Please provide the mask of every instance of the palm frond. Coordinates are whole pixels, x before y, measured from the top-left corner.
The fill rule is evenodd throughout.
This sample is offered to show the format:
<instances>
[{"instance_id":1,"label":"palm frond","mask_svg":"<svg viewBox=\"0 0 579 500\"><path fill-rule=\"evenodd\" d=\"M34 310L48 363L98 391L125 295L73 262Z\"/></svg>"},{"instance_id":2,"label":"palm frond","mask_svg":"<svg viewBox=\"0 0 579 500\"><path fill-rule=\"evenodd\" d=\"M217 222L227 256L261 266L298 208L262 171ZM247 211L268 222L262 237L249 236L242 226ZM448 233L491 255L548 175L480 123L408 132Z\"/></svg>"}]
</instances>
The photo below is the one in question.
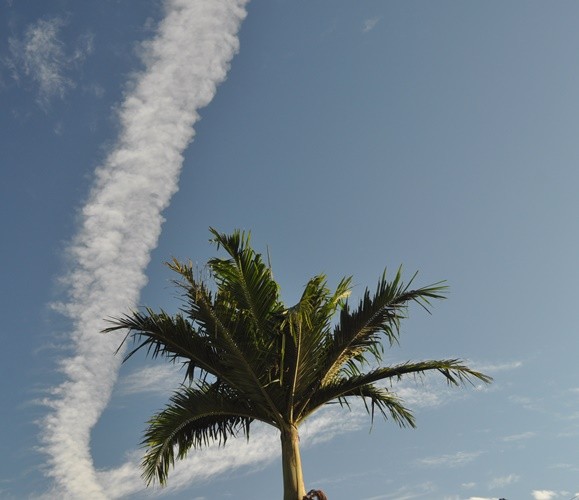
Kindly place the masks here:
<instances>
[{"instance_id":1,"label":"palm frond","mask_svg":"<svg viewBox=\"0 0 579 500\"><path fill-rule=\"evenodd\" d=\"M400 323L402 319L406 317L406 310L410 302L415 302L427 310L431 299L442 299L447 287L439 283L416 289L409 289L416 275L406 284L402 282L400 267L392 281L387 281L386 270L379 281L376 291L372 296L367 288L356 310L351 313L347 304L341 310L339 321L334 330L332 347L327 359L323 384L327 382L344 370L351 375L360 374L360 367L369 361L368 354L380 363L383 348L381 335L385 335L391 345L398 342Z\"/></svg>"},{"instance_id":2,"label":"palm frond","mask_svg":"<svg viewBox=\"0 0 579 500\"><path fill-rule=\"evenodd\" d=\"M385 420L391 419L401 427L416 427L415 419L411 410L410 410L403 405L402 399L395 394L383 388L378 387L373 384L367 384L341 396L340 401L352 397L362 397L367 412L371 415L371 422L373 423L376 410L378 410Z\"/></svg>"},{"instance_id":3,"label":"palm frond","mask_svg":"<svg viewBox=\"0 0 579 500\"><path fill-rule=\"evenodd\" d=\"M266 389L269 382L268 371L273 354L270 349L264 351L261 345L256 345L255 337L250 334L252 330L251 325L247 325L246 317L236 304L231 302L226 292L222 292L213 297L203 283L198 283L193 274L192 267L174 260L169 267L179 273L185 280L183 287L186 291L188 302L187 314L193 322L199 326L217 351L223 363L228 366L235 381L232 386L236 387L250 399L264 408L268 408L271 414L280 420L281 416L278 403L272 397Z\"/></svg>"},{"instance_id":4,"label":"palm frond","mask_svg":"<svg viewBox=\"0 0 579 500\"><path fill-rule=\"evenodd\" d=\"M213 241L218 248L222 247L230 257L230 259L213 258L208 263L212 270L220 293L227 293L237 308L250 318L253 324L251 329L246 329L246 335L252 334L257 335L253 343L270 345L270 321L275 314L283 309L279 296L278 284L273 278L271 270L263 261L260 254L256 253L250 246L250 234L238 231L230 235L225 235L212 228L210 230L214 236Z\"/></svg>"},{"instance_id":5,"label":"palm frond","mask_svg":"<svg viewBox=\"0 0 579 500\"><path fill-rule=\"evenodd\" d=\"M240 432L249 437L250 425L253 420L258 417L244 399L240 399L233 393L224 391L217 385L202 384L197 388L184 387L173 395L165 409L155 415L149 420L142 444L146 447L147 451L142 463L143 469L143 476L147 484L157 480L162 484L166 483L170 467L174 466L175 458L180 459L184 458L190 449L204 447L216 442L220 445L225 444L228 438L237 436Z\"/></svg>"},{"instance_id":6,"label":"palm frond","mask_svg":"<svg viewBox=\"0 0 579 500\"><path fill-rule=\"evenodd\" d=\"M137 312L118 318L113 318L108 321L114 325L102 331L106 333L125 329L129 331L125 339L125 343L130 337L138 345L129 351L124 357L123 361L127 360L137 352L144 349L150 357L155 358L160 356L165 357L172 361L183 361L187 366L187 375L190 380L194 380L196 370L200 369L200 376L203 380L209 374L227 381L227 371L209 340L197 330L181 315L170 316L163 311L157 313L149 308L145 308L144 312Z\"/></svg>"},{"instance_id":7,"label":"palm frond","mask_svg":"<svg viewBox=\"0 0 579 500\"><path fill-rule=\"evenodd\" d=\"M290 378L287 402L289 416L292 418L296 398L301 400L309 389L319 377L319 369L328 347L328 340L331 336L331 321L337 309L349 294L351 278L342 279L333 294L329 291L325 275L319 275L309 280L299 301L296 305L284 312L284 320L281 326L285 340L284 353L282 357L283 371L286 367Z\"/></svg>"},{"instance_id":8,"label":"palm frond","mask_svg":"<svg viewBox=\"0 0 579 500\"><path fill-rule=\"evenodd\" d=\"M479 381L485 384L490 384L493 380L493 378L478 371L471 369L460 359L446 359L442 360L429 360L417 362L409 362L403 363L389 367L382 367L372 371L365 375L368 381L375 381L389 379L394 379L399 380L408 375L421 375L429 372L436 371L443 375L449 385L459 386L469 384L474 386L475 382Z\"/></svg>"},{"instance_id":9,"label":"palm frond","mask_svg":"<svg viewBox=\"0 0 579 500\"><path fill-rule=\"evenodd\" d=\"M492 378L480 372L471 369L457 359L447 359L445 360L431 360L416 362L407 362L392 366L377 368L367 373L346 377L336 378L330 381L324 386L318 389L307 405L302 407L297 415L299 419L303 419L320 407L333 401L343 401L346 397L358 395L358 391L379 381L398 381L407 376L418 376L433 372L437 372L443 375L448 384L457 386L469 384L474 385L475 380L487 384L492 382Z\"/></svg>"}]
</instances>

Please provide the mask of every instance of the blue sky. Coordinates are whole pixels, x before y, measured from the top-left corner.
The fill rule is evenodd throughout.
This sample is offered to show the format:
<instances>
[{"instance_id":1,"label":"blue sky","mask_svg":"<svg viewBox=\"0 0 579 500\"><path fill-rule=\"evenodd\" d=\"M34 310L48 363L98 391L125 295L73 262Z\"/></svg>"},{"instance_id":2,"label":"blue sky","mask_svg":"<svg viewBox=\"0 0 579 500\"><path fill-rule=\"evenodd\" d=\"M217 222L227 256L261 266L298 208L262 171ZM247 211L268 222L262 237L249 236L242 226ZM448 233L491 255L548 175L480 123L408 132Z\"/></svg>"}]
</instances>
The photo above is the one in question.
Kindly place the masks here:
<instances>
[{"instance_id":1,"label":"blue sky","mask_svg":"<svg viewBox=\"0 0 579 500\"><path fill-rule=\"evenodd\" d=\"M387 361L459 357L496 378L493 386L451 389L435 378L403 382L397 389L417 414L418 430L401 430L389 422L370 422L363 409L323 411L304 426L302 437L305 486L324 489L331 500L498 499L568 500L579 494L579 342L577 334L579 135L579 5L575 2L343 1L235 0L49 1L0 0L0 114L3 334L0 423L0 498L163 498L178 499L280 498L281 482L278 436L257 426L249 441L230 441L225 448L195 452L171 474L168 489L145 491L138 470L141 434L148 417L163 405L182 375L172 366L138 357L122 366L114 352L121 338L99 334L105 319L142 304L176 310L178 303L165 262L175 256L203 264L214 252L207 228L251 230L255 248L268 251L286 303L295 302L308 278L323 271L334 285L343 275L354 275L354 296L375 285L382 271L403 265L408 278L419 269L418 284L448 280L450 299L435 304L431 316L416 308L403 326L401 344L387 353Z\"/></svg>"}]
</instances>

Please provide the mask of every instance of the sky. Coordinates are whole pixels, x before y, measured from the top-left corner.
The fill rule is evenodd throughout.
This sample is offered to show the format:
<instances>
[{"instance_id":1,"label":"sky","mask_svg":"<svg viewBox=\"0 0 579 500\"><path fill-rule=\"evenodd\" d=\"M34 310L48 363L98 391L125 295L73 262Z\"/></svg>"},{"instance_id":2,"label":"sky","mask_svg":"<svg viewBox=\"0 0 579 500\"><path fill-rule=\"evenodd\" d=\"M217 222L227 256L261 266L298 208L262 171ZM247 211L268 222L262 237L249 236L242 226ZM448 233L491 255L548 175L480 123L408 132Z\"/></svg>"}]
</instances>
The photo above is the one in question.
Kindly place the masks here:
<instances>
[{"instance_id":1,"label":"sky","mask_svg":"<svg viewBox=\"0 0 579 500\"><path fill-rule=\"evenodd\" d=\"M0 0L0 190L2 321L0 439L0 499L218 499L281 498L282 485L279 438L273 430L255 425L249 438L193 452L170 473L168 488L146 488L140 476L141 440L147 419L163 406L184 375L176 366L138 355L122 365L121 334L101 334L107 319L144 305L176 312L180 304L165 262L175 257L202 265L215 254L208 229L251 231L254 248L268 253L286 305L296 302L307 279L323 271L334 286L342 276L354 276L353 299L374 286L385 267L391 276L401 264L407 280L418 270L417 286L447 280L449 299L434 303L431 314L414 307L403 324L400 345L386 351L386 363L457 357L494 378L493 385L450 388L437 377L405 380L393 387L415 413L418 429L399 429L393 422L371 421L361 405L323 410L302 426L301 441L306 488L322 488L331 500L487 500L494 499L569 500L579 495L579 378L577 317L579 178L579 3L527 0L503 2L344 0L142 0L138 1Z\"/></svg>"}]
</instances>

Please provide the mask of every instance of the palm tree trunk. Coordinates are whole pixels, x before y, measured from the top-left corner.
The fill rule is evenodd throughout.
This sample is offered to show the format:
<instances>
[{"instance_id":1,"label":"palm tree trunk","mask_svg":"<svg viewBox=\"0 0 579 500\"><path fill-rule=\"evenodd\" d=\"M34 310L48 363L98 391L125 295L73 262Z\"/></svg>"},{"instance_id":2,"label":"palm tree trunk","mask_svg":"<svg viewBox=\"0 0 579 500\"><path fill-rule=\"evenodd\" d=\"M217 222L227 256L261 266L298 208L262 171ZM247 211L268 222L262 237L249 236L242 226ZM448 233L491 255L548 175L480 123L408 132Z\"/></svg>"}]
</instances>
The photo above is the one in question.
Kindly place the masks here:
<instances>
[{"instance_id":1,"label":"palm tree trunk","mask_svg":"<svg viewBox=\"0 0 579 500\"><path fill-rule=\"evenodd\" d=\"M289 425L281 431L282 461L284 492L284 500L302 500L306 494L303 478L301 459L299 447L299 437L296 425Z\"/></svg>"}]
</instances>

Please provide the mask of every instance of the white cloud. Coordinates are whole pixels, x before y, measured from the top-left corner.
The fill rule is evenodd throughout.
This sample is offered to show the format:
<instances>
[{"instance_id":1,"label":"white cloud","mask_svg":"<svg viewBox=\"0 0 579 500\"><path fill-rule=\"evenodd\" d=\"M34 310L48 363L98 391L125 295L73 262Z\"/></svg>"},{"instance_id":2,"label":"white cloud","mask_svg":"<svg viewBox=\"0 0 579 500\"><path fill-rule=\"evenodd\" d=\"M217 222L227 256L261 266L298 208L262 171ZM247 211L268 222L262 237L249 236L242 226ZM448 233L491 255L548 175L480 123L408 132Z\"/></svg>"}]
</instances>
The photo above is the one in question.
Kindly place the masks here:
<instances>
[{"instance_id":1,"label":"white cloud","mask_svg":"<svg viewBox=\"0 0 579 500\"><path fill-rule=\"evenodd\" d=\"M514 395L508 397L509 400L521 406L525 409L531 411L538 411L543 412L545 409L543 404L540 399L535 399L525 396L520 396Z\"/></svg>"},{"instance_id":2,"label":"white cloud","mask_svg":"<svg viewBox=\"0 0 579 500\"><path fill-rule=\"evenodd\" d=\"M575 500L579 498L579 492L575 493L571 498L572 493L566 490L557 491L547 490L534 490L532 493L534 500L551 500L555 498L563 498L571 500Z\"/></svg>"},{"instance_id":3,"label":"white cloud","mask_svg":"<svg viewBox=\"0 0 579 500\"><path fill-rule=\"evenodd\" d=\"M423 465L432 466L458 467L473 461L480 456L483 452L458 452L453 454L446 454L438 456L419 459L418 463Z\"/></svg>"},{"instance_id":4,"label":"white cloud","mask_svg":"<svg viewBox=\"0 0 579 500\"><path fill-rule=\"evenodd\" d=\"M403 400L404 404L411 408L430 408L439 406L443 403L444 395L441 391L434 391L424 386L418 385L413 386L400 384L400 387L396 386L392 390Z\"/></svg>"},{"instance_id":5,"label":"white cloud","mask_svg":"<svg viewBox=\"0 0 579 500\"><path fill-rule=\"evenodd\" d=\"M370 31L373 30L380 20L380 18L369 18L371 19L367 19L364 21L362 30L365 34L366 33Z\"/></svg>"},{"instance_id":6,"label":"white cloud","mask_svg":"<svg viewBox=\"0 0 579 500\"><path fill-rule=\"evenodd\" d=\"M524 432L526 433L521 433L507 436L502 439L505 442L511 442L525 440L532 438L536 436L536 432Z\"/></svg>"},{"instance_id":7,"label":"white cloud","mask_svg":"<svg viewBox=\"0 0 579 500\"><path fill-rule=\"evenodd\" d=\"M104 87L96 83L89 83L91 84L86 84L82 86L82 88L83 92L89 94L93 95L98 98L104 97L105 91Z\"/></svg>"},{"instance_id":8,"label":"white cloud","mask_svg":"<svg viewBox=\"0 0 579 500\"><path fill-rule=\"evenodd\" d=\"M478 365L474 364L473 368L484 373L487 373L491 375L498 372L515 370L523 366L523 362L518 360L514 361L496 364L484 364Z\"/></svg>"},{"instance_id":9,"label":"white cloud","mask_svg":"<svg viewBox=\"0 0 579 500\"><path fill-rule=\"evenodd\" d=\"M115 146L102 166L97 169L95 182L89 199L82 212L81 227L70 249L72 271L64 280L69 289L69 301L60 308L73 322L69 342L74 353L59 365L66 380L53 390L47 404L51 410L41 424L43 449L48 455L48 473L55 481L54 498L90 498L96 500L107 498L107 486L101 483L102 474L95 471L90 450L90 432L108 403L117 375L121 357L114 353L121 340L119 336L99 334L106 325L102 318L119 315L135 306L141 288L146 282L145 272L151 250L156 246L163 219L161 213L176 190L183 152L194 136L193 124L199 119L198 110L212 100L218 84L225 79L230 61L238 49L237 31L246 13L244 7L246 0L166 0L166 16L160 24L154 38L143 47L145 70L135 77L134 85L122 104L119 115L121 133ZM68 85L58 64L64 50L57 37L59 23L44 30L46 43L54 47L48 51L56 62L47 66L47 76L38 79L48 93L58 93ZM38 75L47 57L37 58L32 56L31 71ZM129 465L116 472L114 477L132 477L134 470Z\"/></svg>"},{"instance_id":10,"label":"white cloud","mask_svg":"<svg viewBox=\"0 0 579 500\"><path fill-rule=\"evenodd\" d=\"M569 470L579 472L579 468L576 464L562 463L552 465L548 467L551 469L558 469ZM577 495L578 497L579 493L576 493L576 497Z\"/></svg>"},{"instance_id":11,"label":"white cloud","mask_svg":"<svg viewBox=\"0 0 579 500\"><path fill-rule=\"evenodd\" d=\"M508 474L510 475L499 477L493 478L489 484L489 489L503 488L508 485L513 484L519 481L520 477L515 474Z\"/></svg>"},{"instance_id":12,"label":"white cloud","mask_svg":"<svg viewBox=\"0 0 579 500\"><path fill-rule=\"evenodd\" d=\"M166 363L157 365L147 366L134 371L120 381L118 390L125 395L145 393L168 394L172 392L180 386L184 380L184 372L179 370L179 366L172 363Z\"/></svg>"},{"instance_id":13,"label":"white cloud","mask_svg":"<svg viewBox=\"0 0 579 500\"><path fill-rule=\"evenodd\" d=\"M14 38L9 38L9 44L11 56L6 62L11 69L14 77L17 81L24 79L30 80L38 89L38 100L44 106L54 97L63 97L67 91L75 86L74 82L67 74L71 68L83 61L93 50L93 35L85 35L80 38L71 54L67 54L66 47L60 37L61 29L67 24L61 16L48 19L41 19L29 25L26 29L22 39Z\"/></svg>"},{"instance_id":14,"label":"white cloud","mask_svg":"<svg viewBox=\"0 0 579 500\"><path fill-rule=\"evenodd\" d=\"M533 490L532 493L534 500L551 500L559 496L556 492L549 490Z\"/></svg>"}]
</instances>

